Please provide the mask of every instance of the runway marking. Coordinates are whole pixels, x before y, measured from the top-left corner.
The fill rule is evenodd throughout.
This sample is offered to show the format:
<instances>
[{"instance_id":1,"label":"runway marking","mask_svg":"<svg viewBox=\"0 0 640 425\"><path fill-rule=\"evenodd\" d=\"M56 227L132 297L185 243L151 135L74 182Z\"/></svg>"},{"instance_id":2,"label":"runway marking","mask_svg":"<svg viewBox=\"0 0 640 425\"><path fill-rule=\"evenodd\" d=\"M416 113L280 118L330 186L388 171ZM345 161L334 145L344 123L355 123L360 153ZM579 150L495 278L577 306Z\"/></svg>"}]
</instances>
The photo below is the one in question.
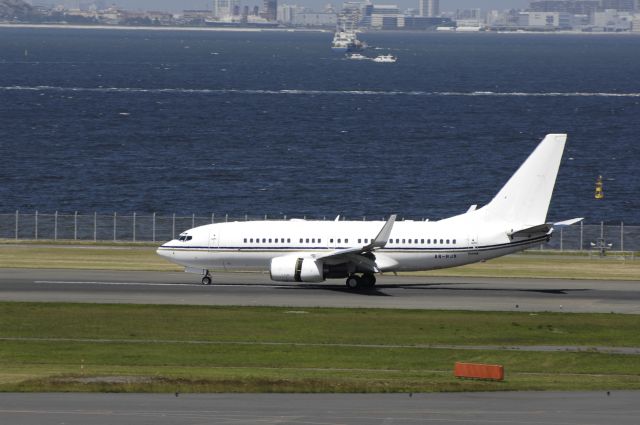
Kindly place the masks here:
<instances>
[{"instance_id":1,"label":"runway marking","mask_svg":"<svg viewBox=\"0 0 640 425\"><path fill-rule=\"evenodd\" d=\"M450 350L474 350L544 352L604 353L611 354L640 355L640 347L605 347L583 346L494 346L490 345L482 346L476 346L429 344L402 345L394 344L359 344L337 343L310 343L266 341L232 341L198 340L173 340L151 339L104 339L82 338L44 338L32 337L0 337L0 341L45 342L115 343L144 344L182 344L205 345L233 345L284 346L315 347L369 348L384 349L427 349Z\"/></svg>"},{"instance_id":2,"label":"runway marking","mask_svg":"<svg viewBox=\"0 0 640 425\"><path fill-rule=\"evenodd\" d=\"M166 283L144 282L117 282L95 281L58 281L38 280L33 282L39 284L74 284L120 286L134 285L143 286L161 286L165 287L168 286L191 287L234 287L238 288L247 287L256 288L254 287L269 288L285 288L291 286L281 285L257 284L254 285L250 284L220 284L204 285L192 283Z\"/></svg>"}]
</instances>

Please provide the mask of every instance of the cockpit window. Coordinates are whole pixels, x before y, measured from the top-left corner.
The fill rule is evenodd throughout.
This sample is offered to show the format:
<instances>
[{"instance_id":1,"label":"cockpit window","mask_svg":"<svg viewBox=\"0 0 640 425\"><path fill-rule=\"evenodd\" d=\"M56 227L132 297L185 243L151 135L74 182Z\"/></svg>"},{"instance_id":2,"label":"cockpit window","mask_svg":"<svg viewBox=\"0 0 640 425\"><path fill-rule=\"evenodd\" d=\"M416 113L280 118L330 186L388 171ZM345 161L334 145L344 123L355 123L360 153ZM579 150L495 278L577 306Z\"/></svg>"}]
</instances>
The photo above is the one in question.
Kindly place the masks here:
<instances>
[{"instance_id":1,"label":"cockpit window","mask_svg":"<svg viewBox=\"0 0 640 425\"><path fill-rule=\"evenodd\" d=\"M178 238L178 240L183 242L192 240L192 236L182 235Z\"/></svg>"}]
</instances>

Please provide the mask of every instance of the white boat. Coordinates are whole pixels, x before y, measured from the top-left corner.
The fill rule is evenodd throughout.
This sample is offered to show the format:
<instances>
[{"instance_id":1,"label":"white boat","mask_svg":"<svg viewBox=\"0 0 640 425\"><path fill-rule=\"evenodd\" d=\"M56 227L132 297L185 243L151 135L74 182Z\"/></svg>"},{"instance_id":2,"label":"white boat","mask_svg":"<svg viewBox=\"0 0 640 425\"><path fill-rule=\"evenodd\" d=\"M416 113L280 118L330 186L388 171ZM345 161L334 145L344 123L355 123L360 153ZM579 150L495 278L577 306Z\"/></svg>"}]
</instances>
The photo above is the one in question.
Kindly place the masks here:
<instances>
[{"instance_id":1,"label":"white boat","mask_svg":"<svg viewBox=\"0 0 640 425\"><path fill-rule=\"evenodd\" d=\"M385 63L395 63L397 60L397 58L391 55L380 55L372 59L374 62Z\"/></svg>"},{"instance_id":2,"label":"white boat","mask_svg":"<svg viewBox=\"0 0 640 425\"><path fill-rule=\"evenodd\" d=\"M365 60L369 59L368 57L363 55L359 53L353 53L347 56L347 58L351 60Z\"/></svg>"}]
</instances>

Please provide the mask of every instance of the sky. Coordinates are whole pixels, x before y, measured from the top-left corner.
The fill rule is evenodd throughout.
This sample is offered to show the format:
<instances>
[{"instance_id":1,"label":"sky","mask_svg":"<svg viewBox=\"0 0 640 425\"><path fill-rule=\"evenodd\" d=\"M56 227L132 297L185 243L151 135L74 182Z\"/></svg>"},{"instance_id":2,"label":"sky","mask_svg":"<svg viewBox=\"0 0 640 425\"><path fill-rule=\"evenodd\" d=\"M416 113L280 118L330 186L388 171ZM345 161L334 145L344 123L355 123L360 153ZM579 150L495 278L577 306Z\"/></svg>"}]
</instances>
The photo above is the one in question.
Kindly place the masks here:
<instances>
[{"instance_id":1,"label":"sky","mask_svg":"<svg viewBox=\"0 0 640 425\"><path fill-rule=\"evenodd\" d=\"M132 10L166 10L178 12L185 9L212 9L213 0L108 0L107 3L115 2L118 6ZM519 9L524 8L528 5L528 0L440 0L440 7L441 11L453 11L460 8L480 8L484 10L501 9L508 9L512 8ZM342 0L279 0L279 3L288 4L310 7L316 10L322 10L327 3L332 3L334 7L338 7L342 4ZM401 9L412 8L418 8L418 0L373 0L374 3L383 4L398 4ZM264 0L241 0L241 4L254 5L261 5ZM62 0L66 3L73 3L75 0Z\"/></svg>"}]
</instances>

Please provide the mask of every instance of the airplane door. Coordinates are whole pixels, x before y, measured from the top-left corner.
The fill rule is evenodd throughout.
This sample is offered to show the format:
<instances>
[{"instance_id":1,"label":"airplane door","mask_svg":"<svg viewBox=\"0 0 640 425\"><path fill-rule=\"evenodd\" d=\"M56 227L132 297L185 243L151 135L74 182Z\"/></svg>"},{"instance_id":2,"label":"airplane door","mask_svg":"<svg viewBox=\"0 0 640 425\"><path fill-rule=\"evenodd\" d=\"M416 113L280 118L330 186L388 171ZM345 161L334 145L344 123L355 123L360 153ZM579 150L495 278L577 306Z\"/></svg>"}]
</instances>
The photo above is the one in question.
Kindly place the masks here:
<instances>
[{"instance_id":1,"label":"airplane door","mask_svg":"<svg viewBox=\"0 0 640 425\"><path fill-rule=\"evenodd\" d=\"M470 255L477 255L478 253L478 247L479 243L478 240L478 236L477 234L473 234L468 236L468 244L470 249L469 254Z\"/></svg>"},{"instance_id":2,"label":"airplane door","mask_svg":"<svg viewBox=\"0 0 640 425\"><path fill-rule=\"evenodd\" d=\"M219 232L215 231L210 233L209 244L209 248L218 248L219 246Z\"/></svg>"}]
</instances>

